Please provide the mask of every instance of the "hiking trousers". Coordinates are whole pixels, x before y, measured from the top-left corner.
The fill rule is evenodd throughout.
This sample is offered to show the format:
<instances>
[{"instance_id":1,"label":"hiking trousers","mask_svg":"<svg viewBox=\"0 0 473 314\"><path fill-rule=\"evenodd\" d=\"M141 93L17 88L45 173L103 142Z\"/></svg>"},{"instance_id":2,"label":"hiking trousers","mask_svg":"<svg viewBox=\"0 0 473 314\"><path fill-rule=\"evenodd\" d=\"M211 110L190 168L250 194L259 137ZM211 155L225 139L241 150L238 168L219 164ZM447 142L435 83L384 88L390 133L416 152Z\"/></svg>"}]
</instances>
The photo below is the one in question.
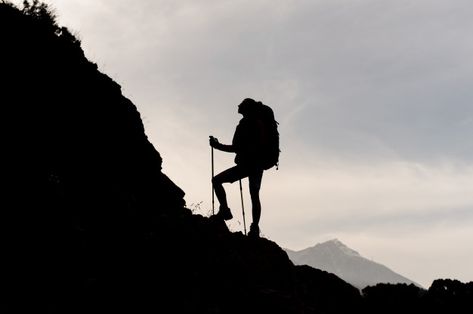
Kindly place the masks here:
<instances>
[{"instance_id":1,"label":"hiking trousers","mask_svg":"<svg viewBox=\"0 0 473 314\"><path fill-rule=\"evenodd\" d=\"M240 165L235 166L230 168L222 172L215 176L213 180L214 184L233 183L246 177L248 177L249 181L250 194L252 194L259 191L261 186L262 178L264 169L260 168L252 167L248 167Z\"/></svg>"}]
</instances>

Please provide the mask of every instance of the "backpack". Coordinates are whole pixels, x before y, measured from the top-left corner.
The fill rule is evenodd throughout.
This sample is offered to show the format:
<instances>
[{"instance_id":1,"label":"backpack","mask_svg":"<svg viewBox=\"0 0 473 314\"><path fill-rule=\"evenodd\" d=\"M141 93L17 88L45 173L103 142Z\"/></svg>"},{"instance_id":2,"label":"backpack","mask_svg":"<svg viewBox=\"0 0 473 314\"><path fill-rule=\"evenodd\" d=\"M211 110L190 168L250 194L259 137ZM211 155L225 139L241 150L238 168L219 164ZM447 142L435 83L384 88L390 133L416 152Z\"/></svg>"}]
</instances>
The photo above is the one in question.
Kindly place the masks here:
<instances>
[{"instance_id":1,"label":"backpack","mask_svg":"<svg viewBox=\"0 0 473 314\"><path fill-rule=\"evenodd\" d=\"M277 170L279 166L279 157L280 153L279 140L278 123L275 119L274 114L272 108L258 101L258 106L257 113L259 120L262 122L263 126L262 164L264 169L267 170L275 166Z\"/></svg>"}]
</instances>

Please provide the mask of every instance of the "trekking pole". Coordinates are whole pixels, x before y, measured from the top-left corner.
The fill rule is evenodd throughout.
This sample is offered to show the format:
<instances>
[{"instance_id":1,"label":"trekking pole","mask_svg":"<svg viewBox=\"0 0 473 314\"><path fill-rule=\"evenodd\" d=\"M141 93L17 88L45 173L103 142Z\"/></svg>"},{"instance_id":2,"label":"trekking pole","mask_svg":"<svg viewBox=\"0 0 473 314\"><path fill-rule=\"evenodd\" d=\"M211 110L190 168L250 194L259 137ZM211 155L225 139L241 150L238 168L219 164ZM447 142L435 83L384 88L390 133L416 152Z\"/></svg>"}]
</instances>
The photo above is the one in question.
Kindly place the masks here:
<instances>
[{"instance_id":1,"label":"trekking pole","mask_svg":"<svg viewBox=\"0 0 473 314\"><path fill-rule=\"evenodd\" d=\"M212 215L216 214L215 213L214 208L214 187L213 183L214 173L214 149L211 145L211 164L212 180L211 179L212 187Z\"/></svg>"},{"instance_id":2,"label":"trekking pole","mask_svg":"<svg viewBox=\"0 0 473 314\"><path fill-rule=\"evenodd\" d=\"M242 209L243 221L244 229L244 233L246 236L246 223L245 218L244 203L242 189L242 183L240 178L239 182L240 190L241 199Z\"/></svg>"}]
</instances>

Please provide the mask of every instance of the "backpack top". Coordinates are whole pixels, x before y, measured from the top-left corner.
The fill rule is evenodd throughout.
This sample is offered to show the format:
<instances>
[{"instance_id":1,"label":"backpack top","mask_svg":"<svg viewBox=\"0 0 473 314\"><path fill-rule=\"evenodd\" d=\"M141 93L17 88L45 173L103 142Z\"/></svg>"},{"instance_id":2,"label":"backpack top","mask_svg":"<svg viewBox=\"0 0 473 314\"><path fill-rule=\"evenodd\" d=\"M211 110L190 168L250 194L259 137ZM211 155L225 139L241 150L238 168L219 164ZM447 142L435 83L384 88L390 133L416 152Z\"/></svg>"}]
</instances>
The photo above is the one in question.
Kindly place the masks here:
<instances>
[{"instance_id":1,"label":"backpack top","mask_svg":"<svg viewBox=\"0 0 473 314\"><path fill-rule=\"evenodd\" d=\"M239 113L243 114L244 118L240 122L235 133L232 143L237 149L237 155L235 159L236 164L245 163L251 164L255 163L262 167L265 171L275 166L278 170L280 149L279 148L279 140L278 123L275 119L274 112L270 106L266 105L259 101L258 102L250 98L246 98L239 106Z\"/></svg>"},{"instance_id":2,"label":"backpack top","mask_svg":"<svg viewBox=\"0 0 473 314\"><path fill-rule=\"evenodd\" d=\"M279 163L279 153L280 155L279 140L278 123L275 119L274 112L271 107L260 102L256 102L257 107L256 111L257 117L262 123L263 127L263 166L266 171L274 166L278 169Z\"/></svg>"}]
</instances>

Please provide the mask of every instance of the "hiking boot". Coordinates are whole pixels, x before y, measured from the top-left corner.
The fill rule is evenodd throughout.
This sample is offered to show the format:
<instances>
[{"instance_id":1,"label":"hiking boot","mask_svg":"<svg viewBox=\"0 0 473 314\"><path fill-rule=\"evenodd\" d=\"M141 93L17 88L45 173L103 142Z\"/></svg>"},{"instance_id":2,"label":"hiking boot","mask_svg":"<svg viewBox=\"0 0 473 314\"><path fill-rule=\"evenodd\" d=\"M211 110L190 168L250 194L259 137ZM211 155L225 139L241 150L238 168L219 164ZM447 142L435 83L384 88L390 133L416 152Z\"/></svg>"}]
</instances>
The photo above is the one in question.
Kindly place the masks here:
<instances>
[{"instance_id":1,"label":"hiking boot","mask_svg":"<svg viewBox=\"0 0 473 314\"><path fill-rule=\"evenodd\" d=\"M260 236L260 230L258 225L252 223L250 227L250 229L248 233L248 237L253 238L259 238Z\"/></svg>"},{"instance_id":2,"label":"hiking boot","mask_svg":"<svg viewBox=\"0 0 473 314\"><path fill-rule=\"evenodd\" d=\"M229 220L233 218L231 211L228 207L220 207L219 212L217 214L213 215L217 218L225 220Z\"/></svg>"}]
</instances>

